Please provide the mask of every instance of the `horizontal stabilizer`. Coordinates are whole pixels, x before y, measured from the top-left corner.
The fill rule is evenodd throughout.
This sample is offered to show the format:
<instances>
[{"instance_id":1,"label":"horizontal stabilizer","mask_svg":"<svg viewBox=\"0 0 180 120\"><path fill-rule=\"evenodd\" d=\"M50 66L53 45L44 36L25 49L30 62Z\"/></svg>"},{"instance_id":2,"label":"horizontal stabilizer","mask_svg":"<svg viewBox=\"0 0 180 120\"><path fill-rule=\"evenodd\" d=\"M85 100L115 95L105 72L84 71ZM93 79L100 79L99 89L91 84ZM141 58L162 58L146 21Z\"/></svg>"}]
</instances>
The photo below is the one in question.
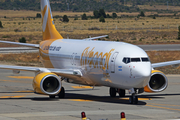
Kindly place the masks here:
<instances>
[{"instance_id":1,"label":"horizontal stabilizer","mask_svg":"<svg viewBox=\"0 0 180 120\"><path fill-rule=\"evenodd\" d=\"M25 43L14 42L6 41L1 41L0 39L0 43L5 43L17 45L26 46L35 48L39 48L39 44L35 44Z\"/></svg>"},{"instance_id":2,"label":"horizontal stabilizer","mask_svg":"<svg viewBox=\"0 0 180 120\"><path fill-rule=\"evenodd\" d=\"M85 40L93 40L105 37L109 36L107 35L102 35L104 36L99 36L90 38L82 39Z\"/></svg>"}]
</instances>

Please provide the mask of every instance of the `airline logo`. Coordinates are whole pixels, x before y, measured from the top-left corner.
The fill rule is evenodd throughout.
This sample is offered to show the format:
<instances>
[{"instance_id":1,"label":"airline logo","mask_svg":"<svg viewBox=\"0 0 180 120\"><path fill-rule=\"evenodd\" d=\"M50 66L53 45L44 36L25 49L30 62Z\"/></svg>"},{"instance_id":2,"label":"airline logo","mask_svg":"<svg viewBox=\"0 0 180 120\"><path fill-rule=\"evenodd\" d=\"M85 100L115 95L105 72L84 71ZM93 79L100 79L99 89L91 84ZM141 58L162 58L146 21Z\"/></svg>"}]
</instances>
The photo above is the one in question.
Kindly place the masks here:
<instances>
[{"instance_id":1,"label":"airline logo","mask_svg":"<svg viewBox=\"0 0 180 120\"><path fill-rule=\"evenodd\" d=\"M110 51L105 53L96 51L96 52L94 51L95 47L92 48L88 47L87 48L86 47L82 53L81 57L81 61L80 61L82 66L85 66L86 70L89 66L89 68L99 68L104 69L104 70L109 68L109 61L110 57L112 54L112 52L116 49L111 49Z\"/></svg>"}]
</instances>

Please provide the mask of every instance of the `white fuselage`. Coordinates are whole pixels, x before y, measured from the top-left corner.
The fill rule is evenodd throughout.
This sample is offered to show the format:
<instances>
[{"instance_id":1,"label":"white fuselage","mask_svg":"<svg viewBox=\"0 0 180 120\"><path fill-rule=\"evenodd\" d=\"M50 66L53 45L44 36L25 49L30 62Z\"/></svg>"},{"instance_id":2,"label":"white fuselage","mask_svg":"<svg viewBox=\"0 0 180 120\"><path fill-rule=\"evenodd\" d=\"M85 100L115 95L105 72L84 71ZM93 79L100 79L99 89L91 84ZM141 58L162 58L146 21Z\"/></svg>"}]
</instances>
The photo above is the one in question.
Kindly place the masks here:
<instances>
[{"instance_id":1,"label":"white fuselage","mask_svg":"<svg viewBox=\"0 0 180 120\"><path fill-rule=\"evenodd\" d=\"M151 64L149 60L148 56L145 51L138 47L137 46L122 42L114 42L98 41L78 40L64 39L54 40L51 44L45 41L40 45L40 51L41 59L45 67L50 67L62 69L80 69L84 76L78 79L76 78L67 81L73 83L89 85L98 86L106 86L124 89L138 88L142 88L148 84L151 74ZM53 64L50 66L49 64ZM49 59L46 58L49 57Z\"/></svg>"}]
</instances>

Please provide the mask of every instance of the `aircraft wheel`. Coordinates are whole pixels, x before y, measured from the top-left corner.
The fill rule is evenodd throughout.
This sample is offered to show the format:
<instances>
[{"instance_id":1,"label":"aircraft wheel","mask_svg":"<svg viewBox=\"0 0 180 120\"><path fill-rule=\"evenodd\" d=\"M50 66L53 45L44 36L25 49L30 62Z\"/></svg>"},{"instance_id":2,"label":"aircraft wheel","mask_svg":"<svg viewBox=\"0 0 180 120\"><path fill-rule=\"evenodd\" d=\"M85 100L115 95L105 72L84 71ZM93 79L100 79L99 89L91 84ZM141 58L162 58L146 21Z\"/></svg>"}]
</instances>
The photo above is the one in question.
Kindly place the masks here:
<instances>
[{"instance_id":1,"label":"aircraft wheel","mask_svg":"<svg viewBox=\"0 0 180 120\"><path fill-rule=\"evenodd\" d=\"M125 90L121 89L118 89L119 96L121 97L125 97Z\"/></svg>"},{"instance_id":2,"label":"aircraft wheel","mask_svg":"<svg viewBox=\"0 0 180 120\"><path fill-rule=\"evenodd\" d=\"M130 96L129 99L129 103L132 104L133 104L133 96Z\"/></svg>"},{"instance_id":3,"label":"aircraft wheel","mask_svg":"<svg viewBox=\"0 0 180 120\"><path fill-rule=\"evenodd\" d=\"M132 104L138 104L138 97L134 95L133 95L129 97L129 103Z\"/></svg>"},{"instance_id":4,"label":"aircraft wheel","mask_svg":"<svg viewBox=\"0 0 180 120\"><path fill-rule=\"evenodd\" d=\"M60 93L58 94L59 98L64 98L65 96L65 91L64 87L62 87Z\"/></svg>"},{"instance_id":5,"label":"aircraft wheel","mask_svg":"<svg viewBox=\"0 0 180 120\"><path fill-rule=\"evenodd\" d=\"M109 93L111 97L116 97L116 89L111 87L110 86Z\"/></svg>"},{"instance_id":6,"label":"aircraft wheel","mask_svg":"<svg viewBox=\"0 0 180 120\"><path fill-rule=\"evenodd\" d=\"M134 99L134 104L138 104L138 97L136 95Z\"/></svg>"}]
</instances>

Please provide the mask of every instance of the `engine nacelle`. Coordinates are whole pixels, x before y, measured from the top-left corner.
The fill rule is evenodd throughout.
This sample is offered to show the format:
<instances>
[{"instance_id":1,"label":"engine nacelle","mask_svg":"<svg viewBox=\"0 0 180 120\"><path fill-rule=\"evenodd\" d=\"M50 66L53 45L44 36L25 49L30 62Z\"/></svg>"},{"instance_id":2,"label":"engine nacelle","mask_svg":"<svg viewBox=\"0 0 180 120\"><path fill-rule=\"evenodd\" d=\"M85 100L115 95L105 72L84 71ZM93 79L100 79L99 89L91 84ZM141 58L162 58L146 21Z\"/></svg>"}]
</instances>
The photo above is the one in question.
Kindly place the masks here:
<instances>
[{"instance_id":1,"label":"engine nacelle","mask_svg":"<svg viewBox=\"0 0 180 120\"><path fill-rule=\"evenodd\" d=\"M152 70L151 77L149 82L148 85L145 86L144 89L145 92L160 92L166 89L168 85L168 80L166 76L160 71L156 70Z\"/></svg>"},{"instance_id":2,"label":"engine nacelle","mask_svg":"<svg viewBox=\"0 0 180 120\"><path fill-rule=\"evenodd\" d=\"M35 92L41 94L53 95L57 95L61 90L62 85L61 82L60 78L55 74L53 73L41 73L39 74L34 77L33 84L32 83Z\"/></svg>"}]
</instances>

